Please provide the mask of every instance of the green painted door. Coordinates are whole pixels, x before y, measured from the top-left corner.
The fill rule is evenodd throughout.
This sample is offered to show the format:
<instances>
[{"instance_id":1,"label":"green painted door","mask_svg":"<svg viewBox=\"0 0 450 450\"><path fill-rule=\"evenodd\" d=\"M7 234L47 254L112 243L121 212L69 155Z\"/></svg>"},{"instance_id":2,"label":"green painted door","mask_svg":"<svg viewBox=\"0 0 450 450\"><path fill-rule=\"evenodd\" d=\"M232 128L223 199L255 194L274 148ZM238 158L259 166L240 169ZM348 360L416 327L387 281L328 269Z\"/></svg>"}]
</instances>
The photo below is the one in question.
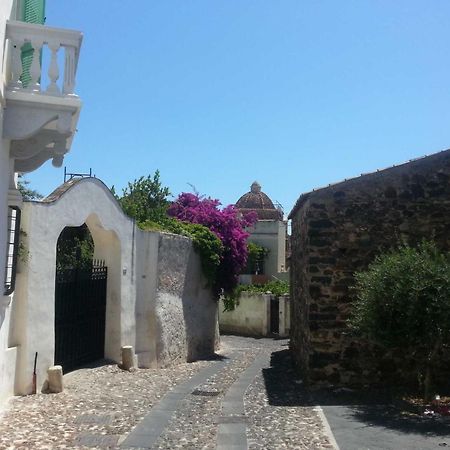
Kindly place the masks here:
<instances>
[{"instance_id":1,"label":"green painted door","mask_svg":"<svg viewBox=\"0 0 450 450\"><path fill-rule=\"evenodd\" d=\"M45 19L45 0L23 0L22 9L22 15L21 20L25 22L44 25ZM21 56L22 60L22 67L23 69L21 78L24 88L31 82L30 69L34 51L30 44L25 44L22 48L22 52Z\"/></svg>"}]
</instances>

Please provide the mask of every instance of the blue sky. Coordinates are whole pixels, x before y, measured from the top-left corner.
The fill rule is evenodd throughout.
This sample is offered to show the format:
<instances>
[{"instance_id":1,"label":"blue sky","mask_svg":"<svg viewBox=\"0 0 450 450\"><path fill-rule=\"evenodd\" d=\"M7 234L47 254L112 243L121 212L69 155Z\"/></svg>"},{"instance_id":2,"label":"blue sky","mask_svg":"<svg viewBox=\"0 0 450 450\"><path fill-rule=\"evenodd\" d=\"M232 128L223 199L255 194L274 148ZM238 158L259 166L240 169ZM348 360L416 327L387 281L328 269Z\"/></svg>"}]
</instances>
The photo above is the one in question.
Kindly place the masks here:
<instances>
[{"instance_id":1,"label":"blue sky","mask_svg":"<svg viewBox=\"0 0 450 450\"><path fill-rule=\"evenodd\" d=\"M272 199L280 202L288 213L300 194L323 185L445 149L450 147L450 4L447 0L319 0L185 0L171 1L75 0L71 2L47 0L47 25L82 30L84 35L77 77L77 91L84 103L74 143L65 161L69 172L92 171L107 184L120 190L129 181L159 169L163 183L175 194L191 190L190 183L201 193L221 200L223 204L234 203L256 179ZM46 195L63 181L63 171L47 164L27 177L34 187Z\"/></svg>"}]
</instances>

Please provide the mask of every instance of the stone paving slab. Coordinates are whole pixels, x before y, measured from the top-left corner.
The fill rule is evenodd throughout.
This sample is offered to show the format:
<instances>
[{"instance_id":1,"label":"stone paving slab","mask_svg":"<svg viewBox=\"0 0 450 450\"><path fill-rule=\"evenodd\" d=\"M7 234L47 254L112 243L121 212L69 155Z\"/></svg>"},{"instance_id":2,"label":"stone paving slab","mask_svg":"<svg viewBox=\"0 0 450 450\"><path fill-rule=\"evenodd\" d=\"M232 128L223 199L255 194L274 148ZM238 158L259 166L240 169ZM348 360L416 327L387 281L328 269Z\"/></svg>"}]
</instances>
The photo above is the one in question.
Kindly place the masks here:
<instances>
[{"instance_id":1,"label":"stone paving slab","mask_svg":"<svg viewBox=\"0 0 450 450\"><path fill-rule=\"evenodd\" d=\"M151 448L168 426L170 421L177 410L181 401L197 386L218 372L229 362L226 358L222 360L214 361L211 365L203 369L191 378L177 386L176 390L169 391L150 411L121 444L121 448L131 448L135 447L142 448Z\"/></svg>"},{"instance_id":2,"label":"stone paving slab","mask_svg":"<svg viewBox=\"0 0 450 450\"><path fill-rule=\"evenodd\" d=\"M219 424L217 440L217 449L222 450L226 450L230 446L246 450L248 449L247 438L247 419L245 415L244 398L245 392L254 379L268 363L270 352L262 350L256 354L253 362L241 373L239 377L230 387L223 398L221 410L221 423ZM223 418L233 419L227 422L223 422Z\"/></svg>"}]
</instances>

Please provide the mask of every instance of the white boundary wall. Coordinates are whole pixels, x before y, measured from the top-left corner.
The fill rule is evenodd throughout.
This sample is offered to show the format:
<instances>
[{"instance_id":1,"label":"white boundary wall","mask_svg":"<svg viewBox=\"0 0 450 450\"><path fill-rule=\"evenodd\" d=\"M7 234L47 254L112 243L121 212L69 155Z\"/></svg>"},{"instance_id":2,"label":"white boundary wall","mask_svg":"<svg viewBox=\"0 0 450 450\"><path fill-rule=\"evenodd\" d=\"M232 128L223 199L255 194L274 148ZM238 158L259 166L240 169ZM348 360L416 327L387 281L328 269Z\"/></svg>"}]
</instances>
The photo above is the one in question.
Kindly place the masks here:
<instances>
[{"instance_id":1,"label":"white boundary wall","mask_svg":"<svg viewBox=\"0 0 450 450\"><path fill-rule=\"evenodd\" d=\"M272 299L275 298L272 294L254 294L242 292L239 297L237 306L231 311L224 311L224 304L222 299L219 304L219 323L220 331L224 333L252 336L267 336L271 335L270 325L271 323L271 309L270 304ZM289 296L286 295L278 297L279 303L279 337L285 337L289 336L290 326L290 311Z\"/></svg>"}]
</instances>

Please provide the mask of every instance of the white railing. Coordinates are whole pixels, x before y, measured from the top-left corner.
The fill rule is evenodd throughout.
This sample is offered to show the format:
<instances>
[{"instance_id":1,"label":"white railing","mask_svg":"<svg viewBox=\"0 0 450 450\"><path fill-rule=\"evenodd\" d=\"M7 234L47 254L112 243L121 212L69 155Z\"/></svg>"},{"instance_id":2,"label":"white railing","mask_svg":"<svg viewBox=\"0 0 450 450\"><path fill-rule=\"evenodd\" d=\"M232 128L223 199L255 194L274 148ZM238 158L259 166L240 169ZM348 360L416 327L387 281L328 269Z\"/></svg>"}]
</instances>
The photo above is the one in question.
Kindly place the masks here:
<instances>
[{"instance_id":1,"label":"white railing","mask_svg":"<svg viewBox=\"0 0 450 450\"><path fill-rule=\"evenodd\" d=\"M11 60L11 73L9 82L7 86L10 90L61 96L74 96L75 80L79 54L83 35L78 31L56 28L16 21L8 21L6 27L6 38L10 42ZM31 63L28 68L22 61L22 51L28 47ZM58 84L61 74L60 65L58 56L61 51L64 51L64 65L62 81ZM50 52L50 58L42 58L42 50L46 45ZM25 66L26 68L27 82L22 82ZM40 85L43 79L49 79L46 87Z\"/></svg>"}]
</instances>

